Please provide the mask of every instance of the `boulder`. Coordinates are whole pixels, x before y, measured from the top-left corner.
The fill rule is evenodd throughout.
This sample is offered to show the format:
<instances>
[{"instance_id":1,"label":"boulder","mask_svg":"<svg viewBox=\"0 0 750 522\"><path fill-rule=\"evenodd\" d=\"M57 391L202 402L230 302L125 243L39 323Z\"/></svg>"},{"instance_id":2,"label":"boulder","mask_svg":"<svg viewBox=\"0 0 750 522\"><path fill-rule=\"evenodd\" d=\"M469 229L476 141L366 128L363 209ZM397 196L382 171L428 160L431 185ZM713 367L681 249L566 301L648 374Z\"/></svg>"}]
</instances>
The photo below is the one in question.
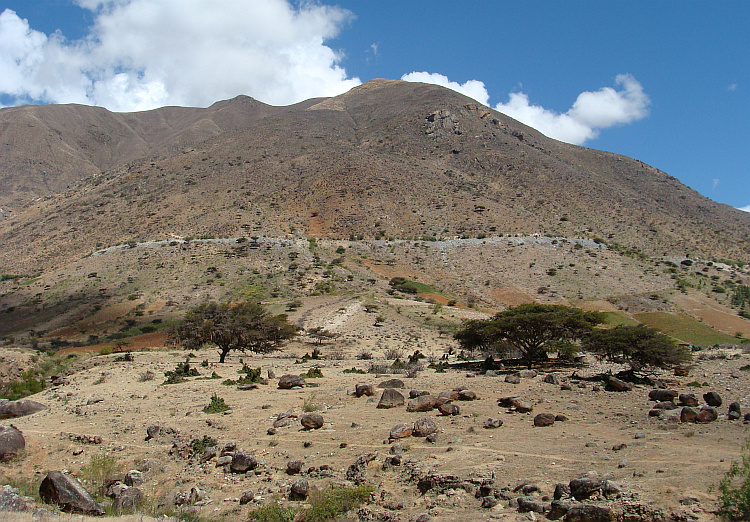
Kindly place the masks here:
<instances>
[{"instance_id":1,"label":"boulder","mask_svg":"<svg viewBox=\"0 0 750 522\"><path fill-rule=\"evenodd\" d=\"M501 427L503 424L503 420L498 418L489 418L487 419L486 419L483 426L487 429L493 429Z\"/></svg>"},{"instance_id":2,"label":"boulder","mask_svg":"<svg viewBox=\"0 0 750 522\"><path fill-rule=\"evenodd\" d=\"M238 451L233 454L230 466L230 471L237 473L244 473L257 467L257 462L256 457L252 454Z\"/></svg>"},{"instance_id":3,"label":"boulder","mask_svg":"<svg viewBox=\"0 0 750 522\"><path fill-rule=\"evenodd\" d=\"M548 373L550 374L546 374L542 382L560 386L561 382L561 381L558 375L554 373Z\"/></svg>"},{"instance_id":4,"label":"boulder","mask_svg":"<svg viewBox=\"0 0 750 522\"><path fill-rule=\"evenodd\" d=\"M21 431L11 424L10 426L0 426L0 461L5 461L16 457L22 453L25 448L25 440Z\"/></svg>"},{"instance_id":5,"label":"boulder","mask_svg":"<svg viewBox=\"0 0 750 522\"><path fill-rule=\"evenodd\" d=\"M402 380L394 378L395 379L390 379L382 382L378 384L378 388L386 389L391 388L397 388L401 389L405 388L405 384Z\"/></svg>"},{"instance_id":6,"label":"boulder","mask_svg":"<svg viewBox=\"0 0 750 522\"><path fill-rule=\"evenodd\" d=\"M505 377L505 381L506 383L515 384L519 384L520 382L520 376L516 374L510 374Z\"/></svg>"},{"instance_id":7,"label":"boulder","mask_svg":"<svg viewBox=\"0 0 750 522\"><path fill-rule=\"evenodd\" d=\"M527 370L522 370L518 372L518 376L521 378L533 378L537 376L538 374L535 370L525 369Z\"/></svg>"},{"instance_id":8,"label":"boulder","mask_svg":"<svg viewBox=\"0 0 750 522\"><path fill-rule=\"evenodd\" d=\"M303 461L297 460L292 460L287 463L286 472L289 475L295 475L301 472L304 465Z\"/></svg>"},{"instance_id":9,"label":"boulder","mask_svg":"<svg viewBox=\"0 0 750 522\"><path fill-rule=\"evenodd\" d=\"M655 389L649 392L649 400L660 402L669 401L671 402L680 395L676 390Z\"/></svg>"},{"instance_id":10,"label":"boulder","mask_svg":"<svg viewBox=\"0 0 750 522\"><path fill-rule=\"evenodd\" d=\"M27 399L21 399L14 401L8 401L0 404L0 419L12 418L25 416L33 414L43 410L48 409L46 405Z\"/></svg>"},{"instance_id":11,"label":"boulder","mask_svg":"<svg viewBox=\"0 0 750 522\"><path fill-rule=\"evenodd\" d=\"M703 395L703 399L709 406L714 407L720 407L722 404L722 399L720 395L716 392L711 391Z\"/></svg>"},{"instance_id":12,"label":"boulder","mask_svg":"<svg viewBox=\"0 0 750 522\"><path fill-rule=\"evenodd\" d=\"M601 481L588 477L581 477L583 478L574 479L569 482L570 494L579 501L587 499L600 491L601 485Z\"/></svg>"},{"instance_id":13,"label":"boulder","mask_svg":"<svg viewBox=\"0 0 750 522\"><path fill-rule=\"evenodd\" d=\"M249 503L255 498L254 496L254 492L250 490L246 490L248 491L243 492L239 500L239 504L241 505L245 505Z\"/></svg>"},{"instance_id":14,"label":"boulder","mask_svg":"<svg viewBox=\"0 0 750 522\"><path fill-rule=\"evenodd\" d=\"M511 403L511 407L516 411L520 413L525 413L529 412L533 410L533 406L531 402L522 400L518 398L514 398Z\"/></svg>"},{"instance_id":15,"label":"boulder","mask_svg":"<svg viewBox=\"0 0 750 522\"><path fill-rule=\"evenodd\" d=\"M698 400L693 393L684 393L679 395L678 400L680 405L691 407L698 407Z\"/></svg>"},{"instance_id":16,"label":"boulder","mask_svg":"<svg viewBox=\"0 0 750 522\"><path fill-rule=\"evenodd\" d=\"M377 408L385 409L397 407L404 405L405 399L403 395L394 388L386 388L383 392L379 401Z\"/></svg>"},{"instance_id":17,"label":"boulder","mask_svg":"<svg viewBox=\"0 0 750 522\"><path fill-rule=\"evenodd\" d=\"M633 390L633 384L627 382L617 378L611 375L608 380L605 388L609 391L625 392Z\"/></svg>"},{"instance_id":18,"label":"boulder","mask_svg":"<svg viewBox=\"0 0 750 522\"><path fill-rule=\"evenodd\" d=\"M50 471L43 480L40 485L39 490L40 497L45 503L57 505L63 512L75 513L98 516L104 515L106 511L93 498L77 479L59 471Z\"/></svg>"},{"instance_id":19,"label":"boulder","mask_svg":"<svg viewBox=\"0 0 750 522\"><path fill-rule=\"evenodd\" d=\"M389 439L399 439L408 437L412 436L413 432L413 425L402 424L398 424L391 429L389 435Z\"/></svg>"},{"instance_id":20,"label":"boulder","mask_svg":"<svg viewBox=\"0 0 750 522\"><path fill-rule=\"evenodd\" d=\"M460 414L460 407L452 403L445 403L438 406L438 410L442 415L447 416L452 416Z\"/></svg>"},{"instance_id":21,"label":"boulder","mask_svg":"<svg viewBox=\"0 0 750 522\"><path fill-rule=\"evenodd\" d=\"M518 506L518 512L529 512L544 513L550 508L550 504L544 502L540 499L536 497L528 496L521 496L516 499Z\"/></svg>"},{"instance_id":22,"label":"boulder","mask_svg":"<svg viewBox=\"0 0 750 522\"><path fill-rule=\"evenodd\" d=\"M369 396L373 396L375 393L375 389L374 385L370 384L360 383L355 386L355 397Z\"/></svg>"},{"instance_id":23,"label":"boulder","mask_svg":"<svg viewBox=\"0 0 750 522\"><path fill-rule=\"evenodd\" d=\"M437 431L437 426L435 422L429 417L424 417L415 421L412 435L416 437L425 437Z\"/></svg>"},{"instance_id":24,"label":"boulder","mask_svg":"<svg viewBox=\"0 0 750 522\"><path fill-rule=\"evenodd\" d=\"M554 490L553 497L556 501L564 498L570 498L571 494L570 485L562 483L557 483Z\"/></svg>"},{"instance_id":25,"label":"boulder","mask_svg":"<svg viewBox=\"0 0 750 522\"><path fill-rule=\"evenodd\" d=\"M407 412L423 412L430 411L435 408L436 403L436 399L432 396L428 394L424 395L420 395L410 400L407 405Z\"/></svg>"},{"instance_id":26,"label":"boulder","mask_svg":"<svg viewBox=\"0 0 750 522\"><path fill-rule=\"evenodd\" d=\"M506 396L498 399L498 406L508 408L512 407L513 403L514 400L518 398L517 396Z\"/></svg>"},{"instance_id":27,"label":"boulder","mask_svg":"<svg viewBox=\"0 0 750 522\"><path fill-rule=\"evenodd\" d=\"M290 494L290 500L304 500L307 498L309 490L309 484L306 478L300 478L293 483L291 487Z\"/></svg>"},{"instance_id":28,"label":"boulder","mask_svg":"<svg viewBox=\"0 0 750 522\"><path fill-rule=\"evenodd\" d=\"M736 412L740 414L741 414L741 404L738 402L734 402L729 405L729 412Z\"/></svg>"},{"instance_id":29,"label":"boulder","mask_svg":"<svg viewBox=\"0 0 750 522\"><path fill-rule=\"evenodd\" d=\"M135 512L143 498L143 493L138 487L128 487L113 498L113 507L118 511L122 511Z\"/></svg>"},{"instance_id":30,"label":"boulder","mask_svg":"<svg viewBox=\"0 0 750 522\"><path fill-rule=\"evenodd\" d=\"M477 395L474 391L468 390L462 390L458 392L458 400L467 401L475 400L479 398L478 397Z\"/></svg>"},{"instance_id":31,"label":"boulder","mask_svg":"<svg viewBox=\"0 0 750 522\"><path fill-rule=\"evenodd\" d=\"M295 387L305 387L305 379L298 375L288 374L284 374L279 380L278 384L278 388L283 389L291 389Z\"/></svg>"},{"instance_id":32,"label":"boulder","mask_svg":"<svg viewBox=\"0 0 750 522\"><path fill-rule=\"evenodd\" d=\"M565 522L610 522L616 519L611 507L606 505L582 504L570 506L565 517Z\"/></svg>"},{"instance_id":33,"label":"boulder","mask_svg":"<svg viewBox=\"0 0 750 522\"><path fill-rule=\"evenodd\" d=\"M412 399L425 395L430 395L430 392L425 390L419 390L412 389L409 393L409 398Z\"/></svg>"},{"instance_id":34,"label":"boulder","mask_svg":"<svg viewBox=\"0 0 750 522\"><path fill-rule=\"evenodd\" d=\"M696 422L701 423L706 423L716 421L718 418L718 412L714 407L710 406L703 406L698 413Z\"/></svg>"},{"instance_id":35,"label":"boulder","mask_svg":"<svg viewBox=\"0 0 750 522\"><path fill-rule=\"evenodd\" d=\"M302 426L306 429L318 429L322 427L324 423L324 419L320 414L312 412L304 414L300 419Z\"/></svg>"},{"instance_id":36,"label":"boulder","mask_svg":"<svg viewBox=\"0 0 750 522\"><path fill-rule=\"evenodd\" d=\"M0 488L0 512L21 512L27 510L27 505L23 498L15 492L11 486L7 485Z\"/></svg>"},{"instance_id":37,"label":"boulder","mask_svg":"<svg viewBox=\"0 0 750 522\"><path fill-rule=\"evenodd\" d=\"M533 422L535 427L544 427L553 425L556 419L554 414L550 413L540 413L535 416Z\"/></svg>"}]
</instances>

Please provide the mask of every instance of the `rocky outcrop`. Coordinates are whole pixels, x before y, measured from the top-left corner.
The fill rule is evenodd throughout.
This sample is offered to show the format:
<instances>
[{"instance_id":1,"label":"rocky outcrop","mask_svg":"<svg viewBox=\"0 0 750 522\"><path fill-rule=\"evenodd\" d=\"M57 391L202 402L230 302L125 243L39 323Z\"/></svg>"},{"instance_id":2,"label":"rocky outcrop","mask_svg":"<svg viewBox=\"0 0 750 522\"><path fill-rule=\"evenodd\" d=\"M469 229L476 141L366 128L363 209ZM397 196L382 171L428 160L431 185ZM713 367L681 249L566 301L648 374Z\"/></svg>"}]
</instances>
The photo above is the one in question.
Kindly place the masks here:
<instances>
[{"instance_id":1,"label":"rocky outcrop","mask_svg":"<svg viewBox=\"0 0 750 522\"><path fill-rule=\"evenodd\" d=\"M61 510L65 512L99 516L104 515L105 511L93 498L90 494L81 484L78 480L60 471L50 471L43 480L39 489L40 496L45 503L57 505Z\"/></svg>"}]
</instances>

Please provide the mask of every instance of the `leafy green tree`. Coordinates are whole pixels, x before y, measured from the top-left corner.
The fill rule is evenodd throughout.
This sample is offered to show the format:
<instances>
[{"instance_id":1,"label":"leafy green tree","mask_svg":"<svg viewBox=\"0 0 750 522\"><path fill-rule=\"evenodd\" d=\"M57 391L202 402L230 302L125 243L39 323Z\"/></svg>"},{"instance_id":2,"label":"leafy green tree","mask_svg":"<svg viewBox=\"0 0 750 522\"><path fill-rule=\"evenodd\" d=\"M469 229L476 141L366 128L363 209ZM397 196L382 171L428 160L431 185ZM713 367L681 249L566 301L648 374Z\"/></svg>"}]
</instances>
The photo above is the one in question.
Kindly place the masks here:
<instances>
[{"instance_id":1,"label":"leafy green tree","mask_svg":"<svg viewBox=\"0 0 750 522\"><path fill-rule=\"evenodd\" d=\"M215 344L220 350L220 363L224 362L227 354L232 350L266 353L278 348L282 342L295 336L297 332L296 327L288 322L285 314L272 316L257 302L243 302L235 304L219 304L209 300L189 310L183 320L170 331L170 340L175 344L180 344L186 349L197 349L206 344Z\"/></svg>"},{"instance_id":2,"label":"leafy green tree","mask_svg":"<svg viewBox=\"0 0 750 522\"><path fill-rule=\"evenodd\" d=\"M327 330L322 327L314 327L307 330L307 334L314 339L318 345L322 344L324 341L331 340L339 336L338 334Z\"/></svg>"},{"instance_id":3,"label":"leafy green tree","mask_svg":"<svg viewBox=\"0 0 750 522\"><path fill-rule=\"evenodd\" d=\"M721 480L718 488L720 492L719 499L719 513L722 518L729 520L750 520L750 438L743 443L741 461L732 461L729 471L725 475Z\"/></svg>"},{"instance_id":4,"label":"leafy green tree","mask_svg":"<svg viewBox=\"0 0 750 522\"><path fill-rule=\"evenodd\" d=\"M575 350L574 342L581 339L592 330L594 326L603 320L601 314L594 312L586 312L577 308L561 305L535 304L522 305L510 308L486 320L474 320L466 322L454 335L464 349L472 350L477 348L502 353L515 349L519 352L530 369L535 361L544 358L548 352Z\"/></svg>"},{"instance_id":5,"label":"leafy green tree","mask_svg":"<svg viewBox=\"0 0 750 522\"><path fill-rule=\"evenodd\" d=\"M591 332L582 342L582 348L608 360L622 360L628 363L633 371L638 371L650 367L666 368L686 363L690 360L690 353L687 347L680 346L671 338L646 325L640 324L635 326L618 326L614 328L597 330Z\"/></svg>"}]
</instances>

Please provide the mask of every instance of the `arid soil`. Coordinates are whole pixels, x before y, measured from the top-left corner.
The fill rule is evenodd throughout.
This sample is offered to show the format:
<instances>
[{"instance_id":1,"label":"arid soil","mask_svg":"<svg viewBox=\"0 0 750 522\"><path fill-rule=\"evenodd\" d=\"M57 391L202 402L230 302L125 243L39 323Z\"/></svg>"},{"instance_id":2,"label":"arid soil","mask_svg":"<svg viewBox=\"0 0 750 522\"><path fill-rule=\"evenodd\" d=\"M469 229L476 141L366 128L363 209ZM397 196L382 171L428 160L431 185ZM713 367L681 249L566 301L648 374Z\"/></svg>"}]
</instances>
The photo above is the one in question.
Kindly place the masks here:
<instances>
[{"instance_id":1,"label":"arid soil","mask_svg":"<svg viewBox=\"0 0 750 522\"><path fill-rule=\"evenodd\" d=\"M629 506L687 520L715 520L716 492L708 492L739 457L747 425L727 419L727 404L736 401L750 408L750 386L744 366L750 364L750 356L738 350L702 352L687 376L677 377L666 371L659 376L668 388L702 397L706 391L716 391L724 398L717 421L705 424L679 423L679 408L651 418L650 385L638 384L631 392L606 392L602 382L586 378L617 367L603 365L587 357L583 366L547 367L538 375L510 385L504 377L517 369L505 368L490 376L465 369L451 369L443 373L425 368L414 376L343 373L350 368L368 370L372 364L393 364L385 358L387 349L400 350L403 361L417 349L432 360L439 360L455 342L428 330L411 330L389 317L378 327L357 300L321 298L309 317L342 336L320 347L323 359L300 361L317 346L301 339L268 356L234 354L221 366L215 350L194 351L189 361L202 375L179 384L164 385L164 372L174 369L189 354L176 348L133 352L133 362L116 362L120 354L84 357L72 367L68 384L50 388L31 398L49 406L48 410L26 417L1 421L18 427L27 439L26 457L0 466L0 478L39 482L47 471L63 469L77 475L94 455L113 455L123 471L148 468L142 488L148 500L142 513L193 511L208 519L246 520L250 511L265 502L287 498L290 484L299 477L285 474L288 461L303 460L303 470L329 465L333 476L306 475L313 489L346 484L346 471L363 454L378 453L366 470L366 481L377 489L360 518L411 521L426 513L436 521L461 520L515 519L519 511L506 499L491 508L481 508L481 501L462 489L420 492L416 483L429 473L475 481L492 480L496 490L530 483L539 487L537 498L552 497L555 486L586 474L609 478L622 489L622 499L598 502L612 506ZM407 402L409 390L427 390L434 396L462 385L477 394L477 400L455 401L461 414L447 417L436 412L407 412L405 405L390 409L376 408L382 389L377 388L374 397L355 397L356 383L378 384L392 377L404 380ZM260 464L255 473L231 474L216 466L216 457L205 462L174 451L205 435L215 439L220 447L231 441L240 449L254 453ZM399 441L405 449L401 465L384 471L383 464L394 441L388 441L390 429L399 423L410 423L428 416L438 425L436 442L413 436ZM221 384L225 378L237 379L242 363L276 375L255 389L244 390ZM326 421L320 430L303 430L298 418L269 435L278 414L289 410L298 416L315 409ZM203 506L158 507L177 492L189 492L195 486L209 493ZM301 373L318 366L324 377L308 380L305 388L286 390L277 387L281 375ZM533 403L532 413L516 413L498 405L498 398L513 395ZM232 411L225 414L207 414L202 411L214 394L224 399ZM568 417L547 427L533 427L534 415L546 412ZM155 423L176 432L146 440L147 427ZM549 372L555 372L570 389L542 380ZM248 489L255 493L255 501L240 507L238 499ZM483 427L488 417L504 420L497 430ZM427 304L413 303L414 309L429 313ZM81 442L101 436L101 444ZM371 360L357 358L369 351ZM222 378L207 379L214 372Z\"/></svg>"}]
</instances>

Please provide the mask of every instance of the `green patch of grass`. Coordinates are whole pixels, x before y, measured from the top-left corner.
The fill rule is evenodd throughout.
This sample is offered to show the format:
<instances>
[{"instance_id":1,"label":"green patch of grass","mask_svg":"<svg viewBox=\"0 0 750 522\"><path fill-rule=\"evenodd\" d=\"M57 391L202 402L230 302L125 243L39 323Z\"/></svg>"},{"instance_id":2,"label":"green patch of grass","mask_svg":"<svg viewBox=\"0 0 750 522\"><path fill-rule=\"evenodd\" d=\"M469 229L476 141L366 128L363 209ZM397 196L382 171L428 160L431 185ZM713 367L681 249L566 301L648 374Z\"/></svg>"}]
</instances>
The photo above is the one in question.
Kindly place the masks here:
<instances>
[{"instance_id":1,"label":"green patch of grass","mask_svg":"<svg viewBox=\"0 0 750 522\"><path fill-rule=\"evenodd\" d=\"M203 408L203 412L209 414L221 413L227 411L231 409L225 402L223 398L219 397L215 394L211 397L211 401L208 405Z\"/></svg>"},{"instance_id":2,"label":"green patch of grass","mask_svg":"<svg viewBox=\"0 0 750 522\"><path fill-rule=\"evenodd\" d=\"M603 312L602 314L604 318L604 324L615 326L635 326L640 323L634 319L626 314L622 312Z\"/></svg>"},{"instance_id":3,"label":"green patch of grass","mask_svg":"<svg viewBox=\"0 0 750 522\"><path fill-rule=\"evenodd\" d=\"M721 332L690 317L682 313L654 312L634 314L637 320L683 342L703 346L710 346L722 344L731 344L736 343L736 339L732 336Z\"/></svg>"},{"instance_id":4,"label":"green patch of grass","mask_svg":"<svg viewBox=\"0 0 750 522\"><path fill-rule=\"evenodd\" d=\"M85 484L88 491L95 495L100 496L104 495L105 482L107 478L119 472L122 466L115 457L107 454L102 454L98 455L92 455L88 464L80 469L79 476Z\"/></svg>"},{"instance_id":5,"label":"green patch of grass","mask_svg":"<svg viewBox=\"0 0 750 522\"><path fill-rule=\"evenodd\" d=\"M262 507L249 512L249 521L264 522L326 522L334 520L351 510L356 508L365 503L369 500L374 488L369 485L361 485L354 488L331 488L326 490L313 492L308 499L309 509L304 509L293 507L285 507L275 503L270 503Z\"/></svg>"},{"instance_id":6,"label":"green patch of grass","mask_svg":"<svg viewBox=\"0 0 750 522\"><path fill-rule=\"evenodd\" d=\"M298 508L292 507L284 507L275 503L271 503L254 510L249 513L249 521L260 522L292 522L297 514Z\"/></svg>"},{"instance_id":7,"label":"green patch of grass","mask_svg":"<svg viewBox=\"0 0 750 522\"><path fill-rule=\"evenodd\" d=\"M0 398L11 400L17 400L21 398L41 392L46 388L43 376L38 376L32 368L22 373L22 376L20 381L6 383L1 385L0 392Z\"/></svg>"},{"instance_id":8,"label":"green patch of grass","mask_svg":"<svg viewBox=\"0 0 750 522\"><path fill-rule=\"evenodd\" d=\"M191 443L191 447L195 453L202 454L208 447L215 446L217 442L217 440L205 435L199 439L194 439Z\"/></svg>"}]
</instances>

